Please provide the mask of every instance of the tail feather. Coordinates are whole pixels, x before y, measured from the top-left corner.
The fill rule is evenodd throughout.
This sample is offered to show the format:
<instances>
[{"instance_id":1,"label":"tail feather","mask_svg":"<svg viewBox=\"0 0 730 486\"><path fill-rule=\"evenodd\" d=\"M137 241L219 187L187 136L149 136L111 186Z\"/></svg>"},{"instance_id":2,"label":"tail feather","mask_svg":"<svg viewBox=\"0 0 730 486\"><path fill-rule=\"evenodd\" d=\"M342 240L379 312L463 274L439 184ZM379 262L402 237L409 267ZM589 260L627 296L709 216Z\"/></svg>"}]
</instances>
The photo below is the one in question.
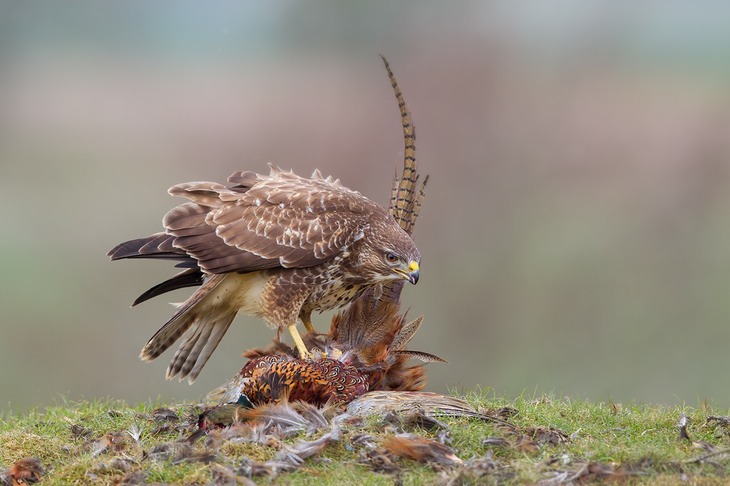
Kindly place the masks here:
<instances>
[{"instance_id":1,"label":"tail feather","mask_svg":"<svg viewBox=\"0 0 730 486\"><path fill-rule=\"evenodd\" d=\"M196 318L192 325L192 330L178 348L168 366L166 375L166 379L170 380L180 375L181 381L185 376L183 369L189 356L198 356L203 345L210 335L211 329L207 320L201 322L201 319ZM188 373L192 366L191 365L187 367Z\"/></svg>"},{"instance_id":2,"label":"tail feather","mask_svg":"<svg viewBox=\"0 0 730 486\"><path fill-rule=\"evenodd\" d=\"M166 350L190 328L195 322L198 317L198 309L195 307L212 291L223 281L225 275L214 275L205 280L203 284L176 312L151 338L141 351L140 358L145 361L150 361L156 358Z\"/></svg>"},{"instance_id":3,"label":"tail feather","mask_svg":"<svg viewBox=\"0 0 730 486\"><path fill-rule=\"evenodd\" d=\"M197 320L194 332L183 342L170 363L167 370L167 380L177 377L181 380L187 377L189 382L193 383L222 339L236 315L236 311L213 318L201 318Z\"/></svg>"},{"instance_id":4,"label":"tail feather","mask_svg":"<svg viewBox=\"0 0 730 486\"><path fill-rule=\"evenodd\" d=\"M415 225L425 193L425 187L428 180L428 175L419 186L420 175L417 170L415 125L411 122L412 117L395 77L385 57L381 56L385 65L400 111L404 142L404 155L402 171L401 175L395 174L391 189L391 196L388 210L390 214L401 227L410 235ZM398 302L403 286L403 281L387 283L383 287L383 299Z\"/></svg>"},{"instance_id":5,"label":"tail feather","mask_svg":"<svg viewBox=\"0 0 730 486\"><path fill-rule=\"evenodd\" d=\"M146 258L161 259L188 260L192 258L183 250L174 246L173 245L174 236L169 235L164 232L159 232L147 237L130 240L119 244L110 250L107 254L113 260L132 258Z\"/></svg>"},{"instance_id":6,"label":"tail feather","mask_svg":"<svg viewBox=\"0 0 730 486\"><path fill-rule=\"evenodd\" d=\"M396 334L391 345L392 349L397 350L403 350L419 329L423 321L424 316L419 316L418 318L402 326Z\"/></svg>"},{"instance_id":7,"label":"tail feather","mask_svg":"<svg viewBox=\"0 0 730 486\"><path fill-rule=\"evenodd\" d=\"M427 175L420 187L418 183L420 176L417 172L416 145L416 136L415 129L410 112L405 101L394 74L385 58L381 56L385 65L400 110L404 139L404 153L403 170L400 178L396 175L393 182L389 211L394 218L406 232L411 233L417 217L424 194L425 185L428 179Z\"/></svg>"}]
</instances>

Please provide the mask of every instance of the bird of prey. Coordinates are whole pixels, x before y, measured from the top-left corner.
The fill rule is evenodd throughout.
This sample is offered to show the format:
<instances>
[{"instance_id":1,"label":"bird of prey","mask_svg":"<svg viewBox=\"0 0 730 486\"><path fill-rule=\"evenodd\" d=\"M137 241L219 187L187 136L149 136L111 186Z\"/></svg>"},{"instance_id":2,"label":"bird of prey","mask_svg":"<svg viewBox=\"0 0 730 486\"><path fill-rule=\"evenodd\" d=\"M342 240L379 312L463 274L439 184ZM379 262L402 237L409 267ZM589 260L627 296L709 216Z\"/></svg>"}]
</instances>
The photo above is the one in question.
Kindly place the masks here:
<instances>
[{"instance_id":1,"label":"bird of prey","mask_svg":"<svg viewBox=\"0 0 730 486\"><path fill-rule=\"evenodd\" d=\"M305 335L306 344L313 353L315 359L299 359L296 351L277 339L267 348L247 350L243 355L250 359L229 383L211 392L207 397L213 401L219 401L223 409L231 409L230 404L240 404L242 397L249 407L285 401L303 401L320 407L328 403L346 404L370 390L415 391L424 388L426 371L422 364L409 366L409 359L415 358L425 362L446 362L441 358L429 353L405 349L422 324L423 315L407 323L405 312L400 314L400 295L405 280L398 280L382 285L377 293L374 288L368 288L344 310L333 316L328 335ZM410 115L396 84L393 85L400 105L406 149L404 155L402 175L394 177L388 211L394 219L410 236L417 220L424 196L428 175L420 182L415 155L415 131L410 121Z\"/></svg>"},{"instance_id":2,"label":"bird of prey","mask_svg":"<svg viewBox=\"0 0 730 486\"><path fill-rule=\"evenodd\" d=\"M383 207L329 177L325 178L317 171L308 179L272 166L269 175L238 171L228 178L229 185L209 182L194 182L175 185L169 191L170 195L186 197L189 201L170 210L163 219L164 232L122 243L108 252L112 260L131 258L150 258L176 261L182 271L170 279L149 289L135 301L134 305L171 290L192 286L200 286L145 345L140 355L141 360L152 361L188 331L168 367L166 377L195 380L239 311L259 316L270 326L279 330L287 327L302 358L311 357L296 327L299 318L309 332L316 332L310 320L313 311L325 311L343 306L356 299L369 288L382 287L396 281L418 282L421 256L412 239ZM386 60L386 67L403 115L405 104ZM406 136L406 157L409 152L409 140Z\"/></svg>"}]
</instances>

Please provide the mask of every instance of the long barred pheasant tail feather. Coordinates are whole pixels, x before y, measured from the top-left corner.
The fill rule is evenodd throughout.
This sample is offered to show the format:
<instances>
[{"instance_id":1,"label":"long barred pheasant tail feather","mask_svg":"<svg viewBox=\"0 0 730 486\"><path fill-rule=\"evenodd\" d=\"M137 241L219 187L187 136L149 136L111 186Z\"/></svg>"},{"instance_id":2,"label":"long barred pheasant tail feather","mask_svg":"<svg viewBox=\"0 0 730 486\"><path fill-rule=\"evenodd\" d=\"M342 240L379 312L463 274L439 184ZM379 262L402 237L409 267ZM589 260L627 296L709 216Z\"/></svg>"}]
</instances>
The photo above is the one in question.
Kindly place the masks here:
<instances>
[{"instance_id":1,"label":"long barred pheasant tail feather","mask_svg":"<svg viewBox=\"0 0 730 486\"><path fill-rule=\"evenodd\" d=\"M381 55L391 83L400 112L404 143L404 155L402 172L400 178L396 172L393 181L388 211L395 220L407 233L411 235L420 211L425 193L425 188L430 176L426 175L419 186L420 175L417 170L415 126L412 121L412 117L393 72L386 58ZM398 301L403 287L402 282L396 282L383 285L382 299Z\"/></svg>"},{"instance_id":2,"label":"long barred pheasant tail feather","mask_svg":"<svg viewBox=\"0 0 730 486\"><path fill-rule=\"evenodd\" d=\"M382 292L367 291L344 311L337 314L333 319L330 331L331 346L352 354L359 369L368 370L370 389L401 390L421 390L425 385L425 369L422 365L406 366L411 357L426 362L446 362L442 358L428 353L404 349L423 322L423 315L408 323L404 314L400 314L400 296L403 286L401 282L390 282L382 286ZM404 140L404 156L401 177L396 174L393 181L388 212L410 236L416 223L424 197L428 176L419 184L421 177L418 172L416 154L416 135L410 112L389 63L382 57L399 107Z\"/></svg>"},{"instance_id":3,"label":"long barred pheasant tail feather","mask_svg":"<svg viewBox=\"0 0 730 486\"><path fill-rule=\"evenodd\" d=\"M385 57L381 56L385 65L400 110L404 139L404 158L402 175L394 177L389 208L389 212L405 231L411 234L421 207L428 176L424 178L423 182L419 185L420 176L417 172L416 145L415 127L411 119L411 115L395 77Z\"/></svg>"}]
</instances>

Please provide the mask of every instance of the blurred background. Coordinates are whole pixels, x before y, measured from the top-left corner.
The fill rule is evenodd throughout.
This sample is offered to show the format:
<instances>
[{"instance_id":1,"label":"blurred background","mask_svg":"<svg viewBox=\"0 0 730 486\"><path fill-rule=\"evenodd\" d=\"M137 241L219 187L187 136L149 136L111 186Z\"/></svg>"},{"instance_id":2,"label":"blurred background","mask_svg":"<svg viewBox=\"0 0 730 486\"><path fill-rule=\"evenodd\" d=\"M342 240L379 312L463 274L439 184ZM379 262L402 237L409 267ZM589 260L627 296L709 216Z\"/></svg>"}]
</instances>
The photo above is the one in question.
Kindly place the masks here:
<instances>
[{"instance_id":1,"label":"blurred background","mask_svg":"<svg viewBox=\"0 0 730 486\"><path fill-rule=\"evenodd\" d=\"M444 356L449 365L429 364L430 390L463 392L477 387L508 397L546 392L596 400L729 405L730 325L730 5L722 2L661 2L561 0L551 2L484 1L480 2L284 2L1 2L0 21L0 410L23 410L73 399L107 397L129 400L196 399L228 379L242 365L241 350L267 344L273 333L258 320L240 316L194 385L163 380L171 352L150 364L136 358L144 343L173 312L167 302L183 301L190 292L181 290L130 309L135 296L174 273L166 262L109 262L105 252L119 242L159 231L163 214L179 202L165 192L174 183L196 180L222 181L237 169L267 172L267 161L307 176L316 167L381 203L386 203L392 175L403 159L399 113L378 53L388 56L416 121L420 167L432 177L415 236L423 255L421 283L405 290L405 306L427 318L412 347ZM328 328L328 315L314 321L320 330Z\"/></svg>"}]
</instances>

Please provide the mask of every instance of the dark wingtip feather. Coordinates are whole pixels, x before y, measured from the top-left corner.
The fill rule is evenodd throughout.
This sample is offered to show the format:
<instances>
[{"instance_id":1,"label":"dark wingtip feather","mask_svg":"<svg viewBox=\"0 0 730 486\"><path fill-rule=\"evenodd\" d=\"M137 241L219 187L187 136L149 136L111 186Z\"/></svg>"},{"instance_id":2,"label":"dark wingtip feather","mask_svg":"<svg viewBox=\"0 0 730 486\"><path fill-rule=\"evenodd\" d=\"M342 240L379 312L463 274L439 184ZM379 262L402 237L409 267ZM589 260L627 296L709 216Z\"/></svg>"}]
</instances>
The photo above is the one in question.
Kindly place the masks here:
<instances>
[{"instance_id":1,"label":"dark wingtip feather","mask_svg":"<svg viewBox=\"0 0 730 486\"><path fill-rule=\"evenodd\" d=\"M117 245L115 247L108 251L107 255L113 260L117 260L137 256L140 248L148 238L141 238L124 242Z\"/></svg>"}]
</instances>

